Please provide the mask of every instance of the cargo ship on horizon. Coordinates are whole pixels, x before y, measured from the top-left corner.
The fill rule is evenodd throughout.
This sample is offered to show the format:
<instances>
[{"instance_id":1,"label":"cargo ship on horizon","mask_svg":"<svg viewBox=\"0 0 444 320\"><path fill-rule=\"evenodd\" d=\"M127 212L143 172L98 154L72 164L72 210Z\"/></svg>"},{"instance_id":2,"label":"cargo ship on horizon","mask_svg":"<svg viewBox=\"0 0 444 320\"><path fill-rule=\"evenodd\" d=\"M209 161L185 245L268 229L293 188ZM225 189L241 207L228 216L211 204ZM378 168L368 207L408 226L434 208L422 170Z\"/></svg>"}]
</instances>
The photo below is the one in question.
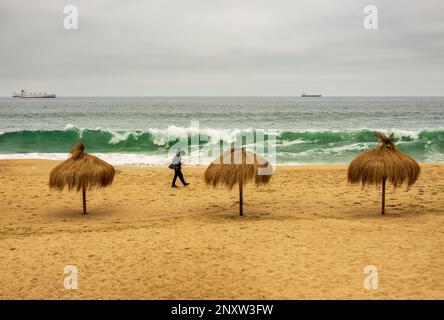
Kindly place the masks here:
<instances>
[{"instance_id":1,"label":"cargo ship on horizon","mask_svg":"<svg viewBox=\"0 0 444 320\"><path fill-rule=\"evenodd\" d=\"M27 92L27 91L22 89L20 92L13 92L15 93L11 96L14 98L56 98L56 94L49 94L45 92Z\"/></svg>"},{"instance_id":2,"label":"cargo ship on horizon","mask_svg":"<svg viewBox=\"0 0 444 320\"><path fill-rule=\"evenodd\" d=\"M302 97L322 97L322 95L320 94L306 94L308 93L303 92L301 96Z\"/></svg>"}]
</instances>

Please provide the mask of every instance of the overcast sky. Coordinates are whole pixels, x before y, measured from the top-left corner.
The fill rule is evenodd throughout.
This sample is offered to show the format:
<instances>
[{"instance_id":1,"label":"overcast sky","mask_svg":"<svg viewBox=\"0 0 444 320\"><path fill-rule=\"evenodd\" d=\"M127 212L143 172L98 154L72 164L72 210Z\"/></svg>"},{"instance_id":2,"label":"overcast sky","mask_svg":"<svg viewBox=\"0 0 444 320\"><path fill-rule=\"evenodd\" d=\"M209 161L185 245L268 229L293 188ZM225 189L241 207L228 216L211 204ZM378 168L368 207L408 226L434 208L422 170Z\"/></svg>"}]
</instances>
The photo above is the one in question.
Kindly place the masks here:
<instances>
[{"instance_id":1,"label":"overcast sky","mask_svg":"<svg viewBox=\"0 0 444 320\"><path fill-rule=\"evenodd\" d=\"M76 0L0 0L0 96L8 96L19 89L53 92L61 96L183 96L298 95L303 91L328 95L444 95L444 0L414 0L367 1L355 0L313 0L305 1L283 0ZM379 16L379 29L370 31L363 28L363 8L370 4L377 5ZM64 30L64 5L75 4L79 11L79 29L75 31Z\"/></svg>"}]
</instances>

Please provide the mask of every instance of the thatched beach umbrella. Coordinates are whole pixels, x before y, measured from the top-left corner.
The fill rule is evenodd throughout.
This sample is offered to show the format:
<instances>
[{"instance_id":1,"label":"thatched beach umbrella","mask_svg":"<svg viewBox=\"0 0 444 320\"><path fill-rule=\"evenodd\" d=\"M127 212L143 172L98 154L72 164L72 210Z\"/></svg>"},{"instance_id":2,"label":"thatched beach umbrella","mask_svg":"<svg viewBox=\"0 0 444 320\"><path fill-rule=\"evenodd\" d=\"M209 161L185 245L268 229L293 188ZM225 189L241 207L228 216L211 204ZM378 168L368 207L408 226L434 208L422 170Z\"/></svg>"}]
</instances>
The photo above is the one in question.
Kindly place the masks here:
<instances>
[{"instance_id":1,"label":"thatched beach umbrella","mask_svg":"<svg viewBox=\"0 0 444 320\"><path fill-rule=\"evenodd\" d=\"M380 145L376 148L360 154L351 162L348 168L348 182L355 184L360 182L363 186L368 185L374 185L378 186L382 184L382 206L381 213L384 214L385 210L385 191L386 181L391 182L395 188L399 187L405 183L409 187L415 183L420 173L420 168L417 162L411 157L397 149L395 145L395 139L392 137L388 137L384 134L378 134Z\"/></svg>"},{"instance_id":2,"label":"thatched beach umbrella","mask_svg":"<svg viewBox=\"0 0 444 320\"><path fill-rule=\"evenodd\" d=\"M223 153L223 154L209 165L205 172L204 177L206 184L215 187L223 185L231 191L237 184L239 187L239 212L241 217L243 214L243 186L248 182L253 182L257 185L266 184L270 181L272 172L272 166L266 159L254 153L245 150L245 148L238 148L240 149L231 148Z\"/></svg>"},{"instance_id":3,"label":"thatched beach umbrella","mask_svg":"<svg viewBox=\"0 0 444 320\"><path fill-rule=\"evenodd\" d=\"M86 190L90 190L94 188L102 188L111 185L114 177L115 169L108 163L94 156L84 153L84 145L80 143L74 146L71 152L71 157L58 165L51 171L49 183L50 188L62 190L66 187L69 190L75 189L77 192L82 190L83 200L83 213L86 214Z\"/></svg>"}]
</instances>

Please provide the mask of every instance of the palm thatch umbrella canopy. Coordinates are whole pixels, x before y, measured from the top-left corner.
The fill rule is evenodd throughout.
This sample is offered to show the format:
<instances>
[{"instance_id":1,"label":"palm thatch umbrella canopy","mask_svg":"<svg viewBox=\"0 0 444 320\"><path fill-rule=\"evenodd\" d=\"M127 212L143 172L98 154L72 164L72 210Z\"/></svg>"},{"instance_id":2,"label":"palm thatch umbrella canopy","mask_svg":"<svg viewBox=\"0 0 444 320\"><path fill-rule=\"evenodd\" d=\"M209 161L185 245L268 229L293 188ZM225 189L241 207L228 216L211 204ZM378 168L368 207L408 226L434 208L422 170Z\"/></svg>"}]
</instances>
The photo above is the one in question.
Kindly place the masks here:
<instances>
[{"instance_id":1,"label":"palm thatch umbrella canopy","mask_svg":"<svg viewBox=\"0 0 444 320\"><path fill-rule=\"evenodd\" d=\"M355 184L361 183L363 186L368 185L374 185L378 186L382 184L382 206L381 213L384 214L385 210L385 192L386 180L393 184L394 188L401 187L404 183L409 187L415 183L420 173L420 168L417 162L411 157L397 149L395 145L395 140L392 136L388 137L382 133L378 134L380 145L376 148L360 154L351 162L348 168L348 182Z\"/></svg>"},{"instance_id":2,"label":"palm thatch umbrella canopy","mask_svg":"<svg viewBox=\"0 0 444 320\"><path fill-rule=\"evenodd\" d=\"M82 190L83 200L83 213L86 214L86 190L97 189L106 187L112 184L115 172L115 168L106 162L84 152L84 145L81 143L74 146L71 152L71 157L58 165L51 171L50 175L49 184L50 188L62 190L66 187L69 190L75 189L77 192Z\"/></svg>"},{"instance_id":3,"label":"palm thatch umbrella canopy","mask_svg":"<svg viewBox=\"0 0 444 320\"><path fill-rule=\"evenodd\" d=\"M222 185L231 190L237 185L239 186L239 196L240 200L239 211L241 217L243 214L243 186L248 182L253 182L257 185L266 184L270 181L272 172L273 170L271 164L264 158L254 153L248 151L244 148L231 148L226 151L209 165L205 172L204 177L206 184L215 187Z\"/></svg>"}]
</instances>

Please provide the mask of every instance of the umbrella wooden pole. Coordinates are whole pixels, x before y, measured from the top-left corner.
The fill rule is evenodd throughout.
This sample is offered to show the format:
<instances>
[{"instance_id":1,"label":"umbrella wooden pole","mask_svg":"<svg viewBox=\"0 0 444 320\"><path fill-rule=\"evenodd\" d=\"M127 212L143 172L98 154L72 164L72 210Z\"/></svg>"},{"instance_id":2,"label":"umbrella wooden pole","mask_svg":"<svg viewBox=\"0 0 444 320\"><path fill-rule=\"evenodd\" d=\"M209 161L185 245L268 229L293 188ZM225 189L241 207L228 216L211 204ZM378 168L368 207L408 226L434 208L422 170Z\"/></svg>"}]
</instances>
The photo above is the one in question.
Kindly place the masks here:
<instances>
[{"instance_id":1,"label":"umbrella wooden pole","mask_svg":"<svg viewBox=\"0 0 444 320\"><path fill-rule=\"evenodd\" d=\"M243 185L241 180L239 183L239 210L240 216L243 216Z\"/></svg>"},{"instance_id":2,"label":"umbrella wooden pole","mask_svg":"<svg viewBox=\"0 0 444 320\"><path fill-rule=\"evenodd\" d=\"M86 207L86 191L85 187L82 188L83 204L83 214L87 214Z\"/></svg>"},{"instance_id":3,"label":"umbrella wooden pole","mask_svg":"<svg viewBox=\"0 0 444 320\"><path fill-rule=\"evenodd\" d=\"M382 185L382 205L381 214L383 214L384 216L385 210L385 190L386 182L386 178L383 178Z\"/></svg>"},{"instance_id":4,"label":"umbrella wooden pole","mask_svg":"<svg viewBox=\"0 0 444 320\"><path fill-rule=\"evenodd\" d=\"M239 198L240 198L239 202L239 206L240 216L243 216L243 177L241 174L239 184ZM245 157L244 148L240 149L242 153L242 165L246 164ZM234 156L234 153L233 154Z\"/></svg>"}]
</instances>

